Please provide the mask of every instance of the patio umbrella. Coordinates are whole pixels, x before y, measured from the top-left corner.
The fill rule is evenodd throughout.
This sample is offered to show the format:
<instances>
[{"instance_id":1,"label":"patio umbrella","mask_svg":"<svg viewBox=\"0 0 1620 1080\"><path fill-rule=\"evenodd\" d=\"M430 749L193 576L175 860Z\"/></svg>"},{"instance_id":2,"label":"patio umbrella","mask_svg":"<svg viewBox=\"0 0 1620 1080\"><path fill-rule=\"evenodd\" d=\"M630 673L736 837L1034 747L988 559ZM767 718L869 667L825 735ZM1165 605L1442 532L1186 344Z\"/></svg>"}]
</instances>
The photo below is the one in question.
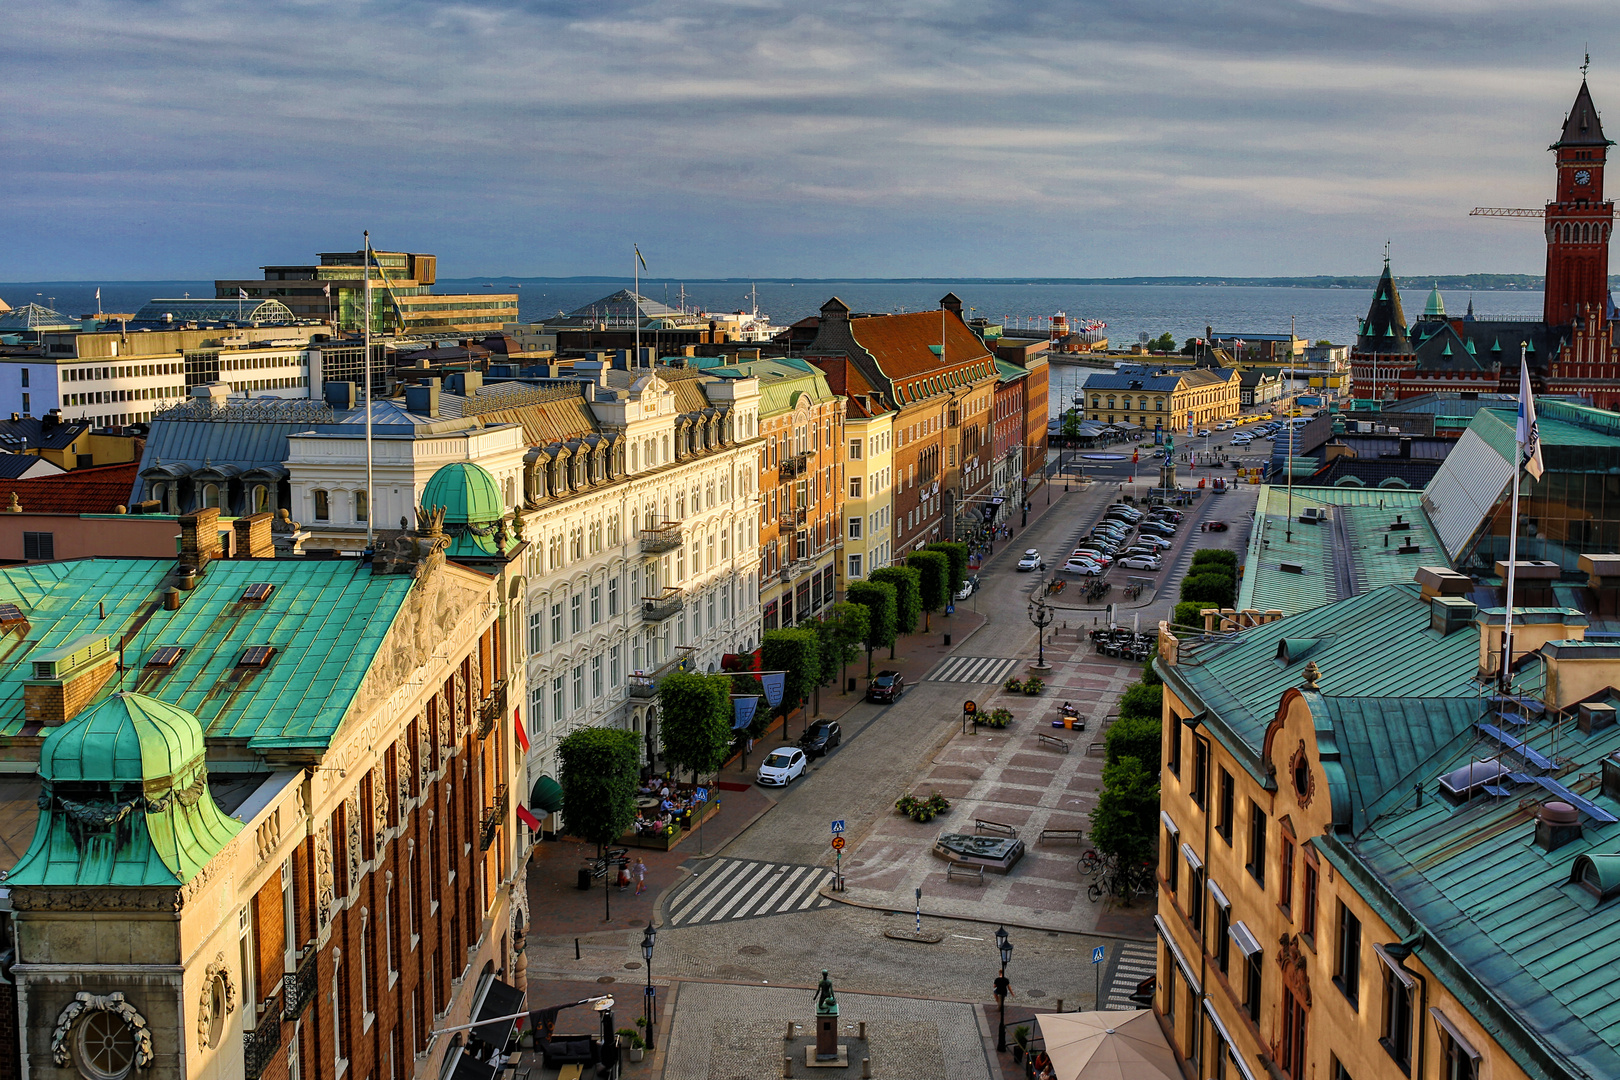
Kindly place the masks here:
<instances>
[{"instance_id":1,"label":"patio umbrella","mask_svg":"<svg viewBox=\"0 0 1620 1080\"><path fill-rule=\"evenodd\" d=\"M1148 1010L1038 1014L1035 1018L1058 1080L1183 1080L1175 1058L1153 1013Z\"/></svg>"}]
</instances>

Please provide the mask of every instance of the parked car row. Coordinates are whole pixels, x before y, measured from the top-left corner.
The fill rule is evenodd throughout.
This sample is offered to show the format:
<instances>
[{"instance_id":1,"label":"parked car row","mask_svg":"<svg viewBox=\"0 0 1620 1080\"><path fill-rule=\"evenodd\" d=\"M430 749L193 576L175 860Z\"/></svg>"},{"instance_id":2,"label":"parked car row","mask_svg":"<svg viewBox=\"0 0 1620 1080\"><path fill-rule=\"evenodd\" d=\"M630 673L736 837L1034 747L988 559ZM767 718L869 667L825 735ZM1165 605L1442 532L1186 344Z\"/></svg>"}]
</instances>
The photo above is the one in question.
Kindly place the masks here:
<instances>
[{"instance_id":1,"label":"parked car row","mask_svg":"<svg viewBox=\"0 0 1620 1080\"><path fill-rule=\"evenodd\" d=\"M1156 507L1146 511L1122 502L1109 507L1103 518L1072 552L1061 568L1061 572L1090 576L1100 575L1116 563L1127 568L1154 571L1162 569L1162 555L1172 547L1172 538L1183 517L1181 512L1168 507Z\"/></svg>"}]
</instances>

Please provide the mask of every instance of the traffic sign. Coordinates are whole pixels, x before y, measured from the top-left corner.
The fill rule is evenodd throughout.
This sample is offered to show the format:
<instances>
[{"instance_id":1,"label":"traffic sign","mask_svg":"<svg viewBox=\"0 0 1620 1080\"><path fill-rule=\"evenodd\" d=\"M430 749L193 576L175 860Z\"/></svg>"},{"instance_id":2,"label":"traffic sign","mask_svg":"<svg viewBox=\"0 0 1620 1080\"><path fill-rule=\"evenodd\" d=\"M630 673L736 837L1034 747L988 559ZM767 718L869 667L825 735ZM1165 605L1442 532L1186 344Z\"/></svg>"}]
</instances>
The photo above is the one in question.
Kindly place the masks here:
<instances>
[{"instance_id":1,"label":"traffic sign","mask_svg":"<svg viewBox=\"0 0 1620 1080\"><path fill-rule=\"evenodd\" d=\"M846 822L842 819L831 821L831 833L836 835L846 832Z\"/></svg>"},{"instance_id":2,"label":"traffic sign","mask_svg":"<svg viewBox=\"0 0 1620 1080\"><path fill-rule=\"evenodd\" d=\"M700 803L706 802L708 798L708 790L703 787L697 787L694 791L693 800Z\"/></svg>"},{"instance_id":3,"label":"traffic sign","mask_svg":"<svg viewBox=\"0 0 1620 1080\"><path fill-rule=\"evenodd\" d=\"M947 603L945 610L945 614L948 615L954 614L955 608L954 603Z\"/></svg>"},{"instance_id":4,"label":"traffic sign","mask_svg":"<svg viewBox=\"0 0 1620 1080\"><path fill-rule=\"evenodd\" d=\"M1094 965L1101 962L1105 959L1106 946L1097 946L1092 950L1091 961Z\"/></svg>"},{"instance_id":5,"label":"traffic sign","mask_svg":"<svg viewBox=\"0 0 1620 1080\"><path fill-rule=\"evenodd\" d=\"M968 700L964 702L963 711L965 714L972 715L976 713L977 709L976 701Z\"/></svg>"},{"instance_id":6,"label":"traffic sign","mask_svg":"<svg viewBox=\"0 0 1620 1080\"><path fill-rule=\"evenodd\" d=\"M834 849L840 851L845 847L846 842L843 836L834 836L832 839L831 844Z\"/></svg>"}]
</instances>

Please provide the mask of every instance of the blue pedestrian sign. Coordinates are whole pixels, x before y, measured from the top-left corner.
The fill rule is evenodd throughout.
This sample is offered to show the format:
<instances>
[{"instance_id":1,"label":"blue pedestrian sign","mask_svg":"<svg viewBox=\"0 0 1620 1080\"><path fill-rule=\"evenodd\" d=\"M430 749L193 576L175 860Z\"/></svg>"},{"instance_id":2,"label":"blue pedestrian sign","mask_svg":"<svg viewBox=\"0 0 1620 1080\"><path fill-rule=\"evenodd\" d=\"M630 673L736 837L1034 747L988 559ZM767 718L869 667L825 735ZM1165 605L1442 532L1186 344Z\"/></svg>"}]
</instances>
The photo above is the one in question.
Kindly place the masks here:
<instances>
[{"instance_id":1,"label":"blue pedestrian sign","mask_svg":"<svg viewBox=\"0 0 1620 1080\"><path fill-rule=\"evenodd\" d=\"M948 615L954 614L955 608L954 603L948 603L945 609L945 614Z\"/></svg>"},{"instance_id":2,"label":"blue pedestrian sign","mask_svg":"<svg viewBox=\"0 0 1620 1080\"><path fill-rule=\"evenodd\" d=\"M695 802L703 803L707 801L708 797L708 790L703 787L697 787L694 791L693 798Z\"/></svg>"},{"instance_id":3,"label":"blue pedestrian sign","mask_svg":"<svg viewBox=\"0 0 1620 1080\"><path fill-rule=\"evenodd\" d=\"M1102 962L1105 958L1106 946L1097 946L1092 950L1091 961L1094 964Z\"/></svg>"},{"instance_id":4,"label":"blue pedestrian sign","mask_svg":"<svg viewBox=\"0 0 1620 1080\"><path fill-rule=\"evenodd\" d=\"M843 834L846 830L846 823L844 819L831 821L831 831L833 835Z\"/></svg>"}]
</instances>

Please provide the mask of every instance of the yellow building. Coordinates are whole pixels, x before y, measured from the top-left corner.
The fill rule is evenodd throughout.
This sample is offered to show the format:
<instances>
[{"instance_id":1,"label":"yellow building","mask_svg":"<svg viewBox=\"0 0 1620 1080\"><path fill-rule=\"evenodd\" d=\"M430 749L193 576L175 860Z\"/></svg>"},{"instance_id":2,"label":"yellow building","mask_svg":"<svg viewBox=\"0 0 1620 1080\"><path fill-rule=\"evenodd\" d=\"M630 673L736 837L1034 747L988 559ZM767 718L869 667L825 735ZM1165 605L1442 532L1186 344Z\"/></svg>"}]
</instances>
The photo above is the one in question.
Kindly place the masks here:
<instances>
[{"instance_id":1,"label":"yellow building","mask_svg":"<svg viewBox=\"0 0 1620 1080\"><path fill-rule=\"evenodd\" d=\"M1517 671L1512 697L1490 697L1502 650L1502 609L1477 609L1464 596L1470 580L1442 568L1419 570L1417 584L1386 585L1342 602L1220 635L1161 633L1157 669L1165 680L1157 928L1161 944L1154 1010L1191 1076L1311 1080L1499 1080L1620 1076L1620 963L1620 775L1620 729L1614 723L1620 649L1585 639L1586 616L1560 608L1517 609L1513 645ZM1594 592L1615 591L1620 558L1591 570Z\"/></svg>"},{"instance_id":2,"label":"yellow building","mask_svg":"<svg viewBox=\"0 0 1620 1080\"><path fill-rule=\"evenodd\" d=\"M1083 386L1084 419L1105 424L1131 424L1150 430L1162 428L1169 432L1184 432L1190 427L1198 430L1219 421L1236 417L1241 409L1239 372L1229 369L1190 368L1182 371L1092 374Z\"/></svg>"},{"instance_id":3,"label":"yellow building","mask_svg":"<svg viewBox=\"0 0 1620 1080\"><path fill-rule=\"evenodd\" d=\"M893 426L895 411L887 409L875 394L859 394L846 400L846 488L843 506L844 528L844 558L840 561L838 587L841 594L851 580L860 580L892 562L893 464Z\"/></svg>"}]
</instances>

